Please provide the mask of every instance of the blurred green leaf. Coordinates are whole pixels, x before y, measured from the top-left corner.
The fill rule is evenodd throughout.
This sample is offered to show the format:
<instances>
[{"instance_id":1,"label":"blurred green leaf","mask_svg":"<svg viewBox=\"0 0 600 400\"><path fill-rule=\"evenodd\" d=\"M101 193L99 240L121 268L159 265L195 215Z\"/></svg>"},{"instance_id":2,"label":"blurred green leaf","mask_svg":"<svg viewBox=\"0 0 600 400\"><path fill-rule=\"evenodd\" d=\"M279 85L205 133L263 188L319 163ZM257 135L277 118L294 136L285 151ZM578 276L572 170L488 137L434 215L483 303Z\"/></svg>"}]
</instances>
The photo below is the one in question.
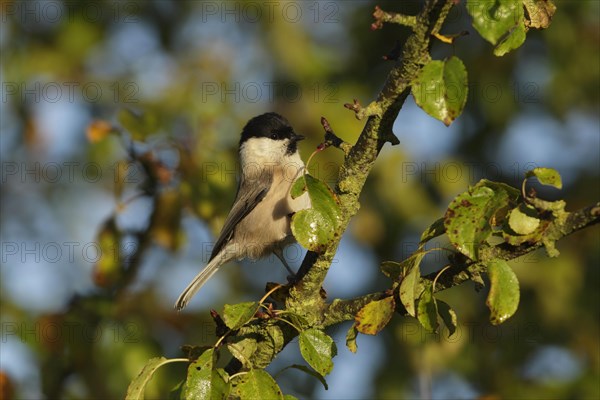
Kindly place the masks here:
<instances>
[{"instance_id":1,"label":"blurred green leaf","mask_svg":"<svg viewBox=\"0 0 600 400\"><path fill-rule=\"evenodd\" d=\"M516 276L506 261L497 259L489 262L486 265L488 272L491 287L485 304L490 308L490 320L492 324L497 325L502 323L512 316L516 311L519 305L520 293L519 284Z\"/></svg>"},{"instance_id":2,"label":"blurred green leaf","mask_svg":"<svg viewBox=\"0 0 600 400\"><path fill-rule=\"evenodd\" d=\"M346 345L349 350L353 353L357 353L357 341L356 343L358 331L356 327L356 323L353 323L349 329L346 336Z\"/></svg>"},{"instance_id":3,"label":"blurred green leaf","mask_svg":"<svg viewBox=\"0 0 600 400\"><path fill-rule=\"evenodd\" d=\"M232 305L226 304L224 306L223 319L228 328L234 330L238 329L252 319L258 308L258 302L244 302L236 304Z\"/></svg>"},{"instance_id":4,"label":"blurred green leaf","mask_svg":"<svg viewBox=\"0 0 600 400\"><path fill-rule=\"evenodd\" d=\"M417 319L428 332L437 332L439 324L437 319L438 309L435 298L433 295L433 287L431 281L426 281L425 287L418 300L417 305Z\"/></svg>"},{"instance_id":5,"label":"blurred green leaf","mask_svg":"<svg viewBox=\"0 0 600 400\"><path fill-rule=\"evenodd\" d=\"M154 213L153 211L150 227L151 227L150 233L154 241L165 248L171 251L175 251L180 247L182 240L182 235L180 231L181 219L183 209L182 204L180 191L177 189L168 189L157 194Z\"/></svg>"},{"instance_id":6,"label":"blurred green leaf","mask_svg":"<svg viewBox=\"0 0 600 400\"><path fill-rule=\"evenodd\" d=\"M455 333L457 326L457 316L455 311L445 302L438 299L436 300L437 306L437 310L439 315L446 326L449 332L449 337Z\"/></svg>"},{"instance_id":7,"label":"blurred green leaf","mask_svg":"<svg viewBox=\"0 0 600 400\"><path fill-rule=\"evenodd\" d=\"M390 296L383 299L370 302L360 309L356 315L355 320L356 329L360 332L364 334L374 335L381 331L389 322L391 319L395 310L395 302L393 296Z\"/></svg>"},{"instance_id":8,"label":"blurred green leaf","mask_svg":"<svg viewBox=\"0 0 600 400\"><path fill-rule=\"evenodd\" d=\"M421 108L431 116L441 121L448 126L461 114L466 103L468 88L466 68L460 59L454 56L444 61L431 61L423 67L419 75L416 80L412 82L412 93L417 104Z\"/></svg>"},{"instance_id":9,"label":"blurred green leaf","mask_svg":"<svg viewBox=\"0 0 600 400\"><path fill-rule=\"evenodd\" d=\"M151 112L145 112L138 114L127 108L123 108L118 111L117 118L118 122L131 134L133 140L143 141L148 136L158 130L159 126L159 121L157 115Z\"/></svg>"},{"instance_id":10,"label":"blurred green leaf","mask_svg":"<svg viewBox=\"0 0 600 400\"><path fill-rule=\"evenodd\" d=\"M130 384L128 388L126 396L126 400L144 400L144 391L147 384L150 380L155 372L159 368L163 365L172 362L164 357L156 357L158 358L153 358L148 361L139 374Z\"/></svg>"},{"instance_id":11,"label":"blurred green leaf","mask_svg":"<svg viewBox=\"0 0 600 400\"><path fill-rule=\"evenodd\" d=\"M116 225L114 217L110 217L104 224L97 237L97 243L99 247L99 258L93 268L92 276L93 280L96 285L104 288L108 288L116 285L123 276L124 272L122 263L121 234Z\"/></svg>"},{"instance_id":12,"label":"blurred green leaf","mask_svg":"<svg viewBox=\"0 0 600 400\"><path fill-rule=\"evenodd\" d=\"M299 345L302 356L313 369L323 376L329 374L333 368L333 363L332 359L337 353L337 348L331 337L322 331L314 328L312 328L301 332L299 336Z\"/></svg>"}]
</instances>

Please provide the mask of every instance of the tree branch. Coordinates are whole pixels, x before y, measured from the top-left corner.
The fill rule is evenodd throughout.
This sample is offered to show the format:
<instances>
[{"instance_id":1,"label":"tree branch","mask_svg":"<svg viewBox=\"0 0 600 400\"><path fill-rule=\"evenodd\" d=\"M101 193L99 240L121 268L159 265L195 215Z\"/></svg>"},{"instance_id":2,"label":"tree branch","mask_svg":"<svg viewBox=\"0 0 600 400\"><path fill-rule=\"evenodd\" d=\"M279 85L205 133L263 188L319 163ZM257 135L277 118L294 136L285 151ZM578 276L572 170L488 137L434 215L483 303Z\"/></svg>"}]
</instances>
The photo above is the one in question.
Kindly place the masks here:
<instances>
[{"instance_id":1,"label":"tree branch","mask_svg":"<svg viewBox=\"0 0 600 400\"><path fill-rule=\"evenodd\" d=\"M450 268L437 278L435 292L439 292L462 284L486 271L485 262L497 258L505 260L513 260L538 249L544 244L540 241L532 244L525 244L518 246L512 246L506 243L500 244L491 248L481 256L481 260L477 262L459 262L455 264L451 264ZM600 202L571 213L563 221L556 220L548 227L547 236L556 240L572 234L584 228L600 223ZM369 302L389 296L389 292L379 292L347 300L335 299L325 312L324 327L347 321L354 320L356 313ZM433 281L439 273L437 271L420 278L424 280Z\"/></svg>"},{"instance_id":2,"label":"tree branch","mask_svg":"<svg viewBox=\"0 0 600 400\"><path fill-rule=\"evenodd\" d=\"M454 265L436 280L436 292L447 289L451 287L459 285L470 279L473 274L477 274L483 272L485 268L483 264L487 261L494 259L512 260L536 250L543 246L543 241L532 243L525 243L519 246L513 246L507 243L503 243L490 248L486 251L482 252L480 262L460 263ZM596 224L600 222L600 202L585 208L569 213L564 220L555 219L548 228L544 236L550 240L555 241L574 233L582 229ZM436 272L423 277L424 279L433 280L437 274Z\"/></svg>"},{"instance_id":3,"label":"tree branch","mask_svg":"<svg viewBox=\"0 0 600 400\"><path fill-rule=\"evenodd\" d=\"M286 304L287 308L300 313L311 323L319 325L322 321L327 305L320 294L320 289L336 252L343 233L346 229L350 220L359 210L359 196L366 180L385 142L398 143L392 131L393 124L410 91L411 82L416 78L420 70L430 59L429 53L431 33L436 26L441 26L454 0L428 0L419 15L415 17L416 24L403 49L402 55L390 72L384 85L375 102L368 107L375 115L370 115L356 143L349 151L340 170L335 190L340 200L342 216L335 240L320 254L309 252L303 262L298 274L298 280L290 290Z\"/></svg>"}]
</instances>

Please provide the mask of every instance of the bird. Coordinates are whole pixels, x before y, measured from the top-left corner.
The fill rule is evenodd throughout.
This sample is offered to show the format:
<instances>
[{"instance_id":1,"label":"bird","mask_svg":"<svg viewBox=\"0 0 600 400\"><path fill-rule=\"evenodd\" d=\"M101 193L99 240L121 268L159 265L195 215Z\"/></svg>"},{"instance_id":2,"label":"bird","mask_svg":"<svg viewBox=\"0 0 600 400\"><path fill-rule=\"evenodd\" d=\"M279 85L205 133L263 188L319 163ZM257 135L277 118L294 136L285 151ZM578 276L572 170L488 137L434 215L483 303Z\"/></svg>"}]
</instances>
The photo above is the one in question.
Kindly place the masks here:
<instances>
[{"instance_id":1,"label":"bird","mask_svg":"<svg viewBox=\"0 0 600 400\"><path fill-rule=\"evenodd\" d=\"M291 231L291 216L300 210L310 208L311 203L307 192L293 199L290 194L292 185L305 171L305 165L299 155L297 144L305 137L296 133L286 118L275 112L269 112L251 118L242 129L239 147L240 175L236 197L214 246L208 263L193 279L180 295L175 304L175 309L179 311L186 307L190 300L221 266L231 261L247 258L254 260L266 257L273 253L278 257L289 272L294 275L283 255L283 249L296 241Z\"/></svg>"}]
</instances>

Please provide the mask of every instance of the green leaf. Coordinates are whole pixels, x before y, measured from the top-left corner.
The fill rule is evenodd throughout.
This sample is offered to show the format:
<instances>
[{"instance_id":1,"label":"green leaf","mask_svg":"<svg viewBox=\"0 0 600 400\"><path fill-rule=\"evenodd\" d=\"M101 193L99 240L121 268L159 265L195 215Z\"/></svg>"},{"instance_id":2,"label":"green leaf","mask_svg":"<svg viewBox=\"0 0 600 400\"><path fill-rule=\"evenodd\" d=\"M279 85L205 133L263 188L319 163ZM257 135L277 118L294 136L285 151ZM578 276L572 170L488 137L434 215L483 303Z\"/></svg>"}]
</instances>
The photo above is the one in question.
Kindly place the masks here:
<instances>
[{"instance_id":1,"label":"green leaf","mask_svg":"<svg viewBox=\"0 0 600 400\"><path fill-rule=\"evenodd\" d=\"M246 337L240 340L239 340L234 343L229 341L227 344L227 348L230 352L237 360L241 362L244 368L248 369L254 367L251 360L253 355L257 352L258 348L257 339L253 337Z\"/></svg>"},{"instance_id":2,"label":"green leaf","mask_svg":"<svg viewBox=\"0 0 600 400\"><path fill-rule=\"evenodd\" d=\"M138 375L130 384L128 388L126 396L126 400L140 400L144 399L144 391L147 384L151 379L156 370L165 364L172 362L172 360L167 359L164 357L157 357L149 360Z\"/></svg>"},{"instance_id":3,"label":"green leaf","mask_svg":"<svg viewBox=\"0 0 600 400\"><path fill-rule=\"evenodd\" d=\"M412 255L401 263L405 265L408 272L402 279L399 289L399 297L406 310L411 316L415 316L415 302L421 290L420 281L420 263L427 252L419 251Z\"/></svg>"},{"instance_id":4,"label":"green leaf","mask_svg":"<svg viewBox=\"0 0 600 400\"><path fill-rule=\"evenodd\" d=\"M522 20L501 40L494 50L494 55L500 57L504 55L512 50L519 48L525 41L526 37L526 31L525 22L526 21Z\"/></svg>"},{"instance_id":5,"label":"green leaf","mask_svg":"<svg viewBox=\"0 0 600 400\"><path fill-rule=\"evenodd\" d=\"M245 302L237 304L232 305L226 304L224 305L223 319L227 327L233 330L238 329L252 319L257 310L258 306L258 302Z\"/></svg>"},{"instance_id":6,"label":"green leaf","mask_svg":"<svg viewBox=\"0 0 600 400\"><path fill-rule=\"evenodd\" d=\"M549 168L543 168L539 167L541 168L536 168L526 173L526 178L529 178L535 176L541 184L545 185L552 186L558 189L562 189L562 180L560 174L556 170Z\"/></svg>"},{"instance_id":7,"label":"green leaf","mask_svg":"<svg viewBox=\"0 0 600 400\"><path fill-rule=\"evenodd\" d=\"M308 364L320 374L324 376L330 373L333 367L333 363L332 359L337 353L337 349L333 339L322 331L314 328L313 328L300 332L299 339L299 345L302 356L306 360Z\"/></svg>"},{"instance_id":8,"label":"green leaf","mask_svg":"<svg viewBox=\"0 0 600 400\"><path fill-rule=\"evenodd\" d=\"M315 371L311 369L304 365L294 364L293 364L281 370L276 376L280 373L288 369L294 368L306 373L307 374L314 377L318 379L326 390L328 390L328 385L324 377Z\"/></svg>"},{"instance_id":9,"label":"green leaf","mask_svg":"<svg viewBox=\"0 0 600 400\"><path fill-rule=\"evenodd\" d=\"M535 230L530 233L526 234L519 234L512 229L508 223L504 227L502 234L504 240L508 243L514 246L517 246L527 242L532 243L538 242L543 239L544 234L550 225L550 221L546 220L539 220L539 223ZM519 228L523 230L526 230L526 228Z\"/></svg>"},{"instance_id":10,"label":"green leaf","mask_svg":"<svg viewBox=\"0 0 600 400\"><path fill-rule=\"evenodd\" d=\"M518 208L511 210L509 214L508 221L510 228L516 233L520 235L525 235L533 233L540 225L540 220L536 209L525 204L521 204Z\"/></svg>"},{"instance_id":11,"label":"green leaf","mask_svg":"<svg viewBox=\"0 0 600 400\"><path fill-rule=\"evenodd\" d=\"M490 319L491 323L495 325L501 324L515 313L518 307L520 295L519 284L516 276L506 261L498 259L490 261L486 264L491 286L486 302L491 312Z\"/></svg>"},{"instance_id":12,"label":"green leaf","mask_svg":"<svg viewBox=\"0 0 600 400\"><path fill-rule=\"evenodd\" d=\"M459 58L453 56L444 61L435 60L430 62L422 68L418 76L412 83L412 93L418 106L431 116L441 121L448 126L461 114L466 102L468 89L467 74L465 66Z\"/></svg>"},{"instance_id":13,"label":"green leaf","mask_svg":"<svg viewBox=\"0 0 600 400\"><path fill-rule=\"evenodd\" d=\"M295 181L291 189L291 194L293 198L300 196L307 191L311 201L311 208L298 211L293 215L291 225L292 232L297 241L304 247L309 250L317 252L323 251L324 247L334 239L341 220L341 213L337 198L331 189L323 182L315 178L308 174L305 174Z\"/></svg>"},{"instance_id":14,"label":"green leaf","mask_svg":"<svg viewBox=\"0 0 600 400\"><path fill-rule=\"evenodd\" d=\"M127 108L123 108L118 111L117 118L118 122L132 135L132 139L141 141L151 134L157 132L159 125L158 117L155 114L146 112L138 114Z\"/></svg>"},{"instance_id":15,"label":"green leaf","mask_svg":"<svg viewBox=\"0 0 600 400\"><path fill-rule=\"evenodd\" d=\"M283 399L283 395L279 387L276 382L269 373L261 369L252 369L246 373L237 376L232 383L231 397L243 399Z\"/></svg>"},{"instance_id":16,"label":"green leaf","mask_svg":"<svg viewBox=\"0 0 600 400\"><path fill-rule=\"evenodd\" d=\"M301 196L301 195L307 191L306 174L303 174L294 182L290 190L290 196L294 199Z\"/></svg>"},{"instance_id":17,"label":"green leaf","mask_svg":"<svg viewBox=\"0 0 600 400\"><path fill-rule=\"evenodd\" d=\"M319 210L313 209L305 209L297 212L293 215L292 220L291 229L294 236L300 245L309 250L319 253L323 251L326 245L334 239L335 231L335 227L333 223L322 214Z\"/></svg>"},{"instance_id":18,"label":"green leaf","mask_svg":"<svg viewBox=\"0 0 600 400\"><path fill-rule=\"evenodd\" d=\"M521 194L520 190L514 187L504 183L500 182L491 181L486 179L482 179L474 186L477 187L483 186L488 187L497 192L503 191L506 192L510 201L515 201L519 198Z\"/></svg>"},{"instance_id":19,"label":"green leaf","mask_svg":"<svg viewBox=\"0 0 600 400\"><path fill-rule=\"evenodd\" d=\"M480 249L482 245L492 233L492 228L490 221L497 211L509 205L509 196L505 190L500 187L493 189L487 185L487 181L481 181L476 185L458 196L450 203L445 215L445 222L446 232L453 246L466 256L474 260L478 259Z\"/></svg>"},{"instance_id":20,"label":"green leaf","mask_svg":"<svg viewBox=\"0 0 600 400\"><path fill-rule=\"evenodd\" d=\"M284 400L299 400L294 396L289 394L285 394L283 397Z\"/></svg>"},{"instance_id":21,"label":"green leaf","mask_svg":"<svg viewBox=\"0 0 600 400\"><path fill-rule=\"evenodd\" d=\"M186 381L182 393L182 398L187 399L225 399L229 386L223 376L228 376L224 370L219 371L213 368L216 361L216 355L214 349L212 348L203 353L197 360L188 367L188 372Z\"/></svg>"},{"instance_id":22,"label":"green leaf","mask_svg":"<svg viewBox=\"0 0 600 400\"><path fill-rule=\"evenodd\" d=\"M431 281L425 285L425 289L422 293L418 300L417 307L417 319L428 332L437 332L439 324L438 323L437 316L438 310L435 297L433 295L433 287Z\"/></svg>"},{"instance_id":23,"label":"green leaf","mask_svg":"<svg viewBox=\"0 0 600 400\"><path fill-rule=\"evenodd\" d=\"M457 326L457 316L454 310L445 302L440 300L436 300L437 304L437 310L439 315L446 326L449 332L448 338L450 337L455 333Z\"/></svg>"},{"instance_id":24,"label":"green leaf","mask_svg":"<svg viewBox=\"0 0 600 400\"><path fill-rule=\"evenodd\" d=\"M434 238L439 236L445 233L444 218L440 218L434 222L425 230L421 236L420 240L420 244L423 244Z\"/></svg>"},{"instance_id":25,"label":"green leaf","mask_svg":"<svg viewBox=\"0 0 600 400\"><path fill-rule=\"evenodd\" d=\"M384 275L391 279L395 280L399 280L402 276L406 267L401 263L393 261L385 261L380 264L380 269Z\"/></svg>"},{"instance_id":26,"label":"green leaf","mask_svg":"<svg viewBox=\"0 0 600 400\"><path fill-rule=\"evenodd\" d=\"M473 26L484 39L495 45L505 36L518 24L524 20L524 10L522 0L467 0L467 9L473 20Z\"/></svg>"},{"instance_id":27,"label":"green leaf","mask_svg":"<svg viewBox=\"0 0 600 400\"><path fill-rule=\"evenodd\" d=\"M357 343L356 343L358 331L356 327L356 323L353 323L349 330L348 331L346 337L346 345L349 350L353 353L357 353Z\"/></svg>"},{"instance_id":28,"label":"green leaf","mask_svg":"<svg viewBox=\"0 0 600 400\"><path fill-rule=\"evenodd\" d=\"M556 6L554 5L552 0L523 0L524 5L527 12L528 27L539 29L544 29L548 27L556 10Z\"/></svg>"},{"instance_id":29,"label":"green leaf","mask_svg":"<svg viewBox=\"0 0 600 400\"><path fill-rule=\"evenodd\" d=\"M395 302L393 297L389 296L380 300L373 301L368 303L359 310L355 317L356 330L364 334L374 335L379 332L388 324L392 317L395 309Z\"/></svg>"}]
</instances>

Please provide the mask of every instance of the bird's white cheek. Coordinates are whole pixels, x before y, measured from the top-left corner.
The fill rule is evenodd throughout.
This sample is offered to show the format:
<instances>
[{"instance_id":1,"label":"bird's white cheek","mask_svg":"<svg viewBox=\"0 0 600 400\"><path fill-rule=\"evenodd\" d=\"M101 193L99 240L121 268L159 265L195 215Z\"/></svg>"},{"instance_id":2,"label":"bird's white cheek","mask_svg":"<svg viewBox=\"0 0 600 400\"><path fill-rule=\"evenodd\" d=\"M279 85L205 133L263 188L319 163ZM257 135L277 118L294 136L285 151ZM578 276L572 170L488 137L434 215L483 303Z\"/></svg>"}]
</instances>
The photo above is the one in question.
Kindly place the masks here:
<instances>
[{"instance_id":1,"label":"bird's white cheek","mask_svg":"<svg viewBox=\"0 0 600 400\"><path fill-rule=\"evenodd\" d=\"M286 146L284 141L274 141L267 138L250 138L244 143L240 149L240 160L243 165L262 165L275 163L279 164L283 161Z\"/></svg>"}]
</instances>

